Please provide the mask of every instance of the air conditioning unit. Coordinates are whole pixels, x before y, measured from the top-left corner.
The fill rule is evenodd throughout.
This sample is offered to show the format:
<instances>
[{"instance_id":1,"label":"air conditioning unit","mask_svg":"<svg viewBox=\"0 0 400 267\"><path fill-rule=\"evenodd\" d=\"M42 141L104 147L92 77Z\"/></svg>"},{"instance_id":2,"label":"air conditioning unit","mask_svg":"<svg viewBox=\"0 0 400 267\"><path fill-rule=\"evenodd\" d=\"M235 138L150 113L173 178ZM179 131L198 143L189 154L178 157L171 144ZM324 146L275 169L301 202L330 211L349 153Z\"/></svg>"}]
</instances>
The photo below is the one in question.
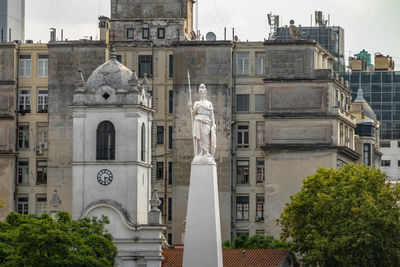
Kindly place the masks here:
<instances>
[{"instance_id":1,"label":"air conditioning unit","mask_svg":"<svg viewBox=\"0 0 400 267\"><path fill-rule=\"evenodd\" d=\"M40 146L41 149L47 149L47 143L41 143Z\"/></svg>"},{"instance_id":2,"label":"air conditioning unit","mask_svg":"<svg viewBox=\"0 0 400 267\"><path fill-rule=\"evenodd\" d=\"M44 154L43 153L42 149L38 148L35 149L35 154L38 155Z\"/></svg>"}]
</instances>

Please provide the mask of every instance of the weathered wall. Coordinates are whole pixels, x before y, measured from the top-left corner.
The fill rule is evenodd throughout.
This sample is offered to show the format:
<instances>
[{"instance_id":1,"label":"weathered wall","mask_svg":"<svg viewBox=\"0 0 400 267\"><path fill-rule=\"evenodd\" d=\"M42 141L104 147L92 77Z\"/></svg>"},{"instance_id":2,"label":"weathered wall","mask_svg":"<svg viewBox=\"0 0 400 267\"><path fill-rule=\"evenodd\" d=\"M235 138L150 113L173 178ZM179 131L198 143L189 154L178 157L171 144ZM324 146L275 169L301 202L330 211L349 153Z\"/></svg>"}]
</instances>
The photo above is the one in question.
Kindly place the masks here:
<instances>
[{"instance_id":1,"label":"weathered wall","mask_svg":"<svg viewBox=\"0 0 400 267\"><path fill-rule=\"evenodd\" d=\"M187 17L187 2L192 0L111 0L111 19L119 19L123 20L143 18L183 18Z\"/></svg>"},{"instance_id":2,"label":"weathered wall","mask_svg":"<svg viewBox=\"0 0 400 267\"><path fill-rule=\"evenodd\" d=\"M187 76L188 68L191 76L192 99L193 103L198 99L197 92L198 86L202 83L206 84L208 92L208 98L213 104L217 130L217 148L215 159L217 164L221 222L222 240L230 239L231 233L231 139L231 90L232 82L231 78L232 68L232 50L230 42L201 42L202 46L197 43L178 44L173 50L174 59L174 132L173 171L174 175L173 186L173 237L174 243L179 243L183 229L183 224L186 214L191 162L193 158L193 145L191 135L191 121L187 104L189 100Z\"/></svg>"},{"instance_id":3,"label":"weathered wall","mask_svg":"<svg viewBox=\"0 0 400 267\"><path fill-rule=\"evenodd\" d=\"M15 96L16 80L15 74L16 58L16 46L12 43L4 43L0 45L0 199L4 199L6 206L0 209L0 220L4 219L7 214L13 209L14 205L15 175L15 153L16 131Z\"/></svg>"},{"instance_id":4,"label":"weathered wall","mask_svg":"<svg viewBox=\"0 0 400 267\"><path fill-rule=\"evenodd\" d=\"M290 202L290 196L299 192L303 184L302 180L309 175L313 174L317 169L320 166L331 168L337 168L337 163L336 156L337 154L335 150L328 150L324 149L323 151L278 151L275 153L268 153L265 158L266 170L265 193L265 233L268 235L273 235L279 239L280 228L276 223L276 219L279 218L283 210L285 203Z\"/></svg>"},{"instance_id":5,"label":"weathered wall","mask_svg":"<svg viewBox=\"0 0 400 267\"><path fill-rule=\"evenodd\" d=\"M49 50L49 129L48 138L49 142L48 167L48 196L52 196L54 189L57 189L62 203L59 209L72 212L72 169L71 165L72 161L72 146L73 142L72 133L72 111L70 106L73 99L73 93L75 89L74 83L77 79L77 74L78 70L82 70L84 79L87 79L93 70L105 62L106 48L105 43L99 42L57 42L48 44ZM49 207L49 212L53 207Z\"/></svg>"}]
</instances>

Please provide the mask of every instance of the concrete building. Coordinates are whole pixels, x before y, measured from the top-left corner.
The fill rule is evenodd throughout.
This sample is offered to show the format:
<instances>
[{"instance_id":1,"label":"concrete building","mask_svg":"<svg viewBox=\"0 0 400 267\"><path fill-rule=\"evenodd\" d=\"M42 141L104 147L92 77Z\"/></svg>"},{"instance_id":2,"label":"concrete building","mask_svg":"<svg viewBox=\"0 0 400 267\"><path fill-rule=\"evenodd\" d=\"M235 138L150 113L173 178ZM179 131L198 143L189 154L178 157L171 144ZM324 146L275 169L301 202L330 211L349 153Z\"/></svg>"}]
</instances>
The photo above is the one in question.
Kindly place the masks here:
<instances>
[{"instance_id":1,"label":"concrete building","mask_svg":"<svg viewBox=\"0 0 400 267\"><path fill-rule=\"evenodd\" d=\"M30 44L2 43L0 50L2 61L1 83L8 88L2 91L2 103L6 103L2 109L5 113L1 120L6 124L2 128L4 132L1 136L3 140L8 142L6 151L4 155L12 155L13 161L12 168L2 173L1 179L4 179L4 184L9 184L11 196L5 193L7 207L22 213L29 213L40 214L47 211L47 167L48 145L48 60L47 44ZM6 208L1 215L2 219L9 210Z\"/></svg>"},{"instance_id":2,"label":"concrete building","mask_svg":"<svg viewBox=\"0 0 400 267\"><path fill-rule=\"evenodd\" d=\"M17 199L13 200L17 176L15 170L16 158L33 157L32 163L47 157L47 185L29 185L27 211L33 213L38 199L36 195L46 192L47 212L63 210L73 213L73 170L78 168L73 151L73 101L77 78L77 70L81 70L83 80L87 80L92 72L109 58L108 46L112 41L116 49L116 59L128 68L137 72L140 80L147 74L154 112L151 129L151 146L152 183L160 195L163 223L167 225L165 235L170 244L180 244L184 233L190 166L193 155L190 118L187 107L189 101L187 70L190 71L193 101L197 96L197 89L200 83L206 83L210 102L214 103L214 111L217 127L217 151L215 157L218 168L218 184L220 201L222 241L243 234L267 233L276 235L280 232L275 223L286 201L300 189L303 178L315 172L318 166L339 168L347 162L362 162L364 143L370 142L372 151L378 151L376 136L357 137L359 123L371 123L364 116L368 112L363 103L351 109L351 92L346 82L332 71L335 57L321 45L311 40L271 40L264 42L197 41L192 29L192 1L174 1L159 5L155 1L126 0L111 2L112 18L99 17L100 41L57 41L48 43L48 148L32 146L43 151L43 155L18 150L15 131L18 124L12 106L0 120L0 125L7 125L10 134L6 137L2 163L9 171L0 176L7 186L3 189L13 210ZM16 68L13 72L3 65L9 72L1 72L2 85L8 87L1 96L15 98L18 90ZM8 57L18 58L15 44L3 44L0 52L4 59ZM32 116L29 125L45 122L45 118L32 111L19 116ZM375 159L375 154L370 154L371 166ZM373 119L372 130L379 129ZM86 116L96 116L85 109ZM36 168L29 164L28 173ZM43 85L37 84L34 94ZM30 178L34 183L37 176Z\"/></svg>"},{"instance_id":3,"label":"concrete building","mask_svg":"<svg viewBox=\"0 0 400 267\"><path fill-rule=\"evenodd\" d=\"M375 113L377 120L381 122L380 137L380 150L383 154L380 168L387 173L389 179L396 180L400 179L400 167L399 169L400 152L398 142L400 135L400 72L393 70L394 63L391 57L383 57L380 53L376 53L375 60L379 66L373 66L367 70L359 71L355 68L350 72L346 72L340 73L344 78L350 82L350 87L352 91L352 98L356 99L358 89L362 89L364 98L371 107Z\"/></svg>"},{"instance_id":4,"label":"concrete building","mask_svg":"<svg viewBox=\"0 0 400 267\"><path fill-rule=\"evenodd\" d=\"M301 39L311 39L316 41L326 49L334 56L333 67L334 71L345 71L345 66L344 29L339 26L329 26L329 19L325 20L323 13L320 11L315 11L315 26L298 26L301 33ZM289 27L285 26L286 27L277 27L273 35L276 40L291 40L292 38L289 32Z\"/></svg>"},{"instance_id":5,"label":"concrete building","mask_svg":"<svg viewBox=\"0 0 400 267\"><path fill-rule=\"evenodd\" d=\"M11 42L15 40L19 40L24 43L25 35L25 0L0 0L0 42Z\"/></svg>"}]
</instances>

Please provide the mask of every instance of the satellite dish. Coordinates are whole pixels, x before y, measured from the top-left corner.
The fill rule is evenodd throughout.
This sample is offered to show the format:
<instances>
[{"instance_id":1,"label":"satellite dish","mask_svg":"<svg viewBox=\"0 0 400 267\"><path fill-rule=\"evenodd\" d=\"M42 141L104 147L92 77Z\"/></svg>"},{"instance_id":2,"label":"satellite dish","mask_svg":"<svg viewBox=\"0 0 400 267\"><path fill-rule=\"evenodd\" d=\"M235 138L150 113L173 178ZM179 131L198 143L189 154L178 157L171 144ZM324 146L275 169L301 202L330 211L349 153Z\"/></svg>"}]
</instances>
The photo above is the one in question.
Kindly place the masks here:
<instances>
[{"instance_id":1,"label":"satellite dish","mask_svg":"<svg viewBox=\"0 0 400 267\"><path fill-rule=\"evenodd\" d=\"M209 41L214 41L216 40L216 36L214 32L208 32L206 35L206 40Z\"/></svg>"}]
</instances>

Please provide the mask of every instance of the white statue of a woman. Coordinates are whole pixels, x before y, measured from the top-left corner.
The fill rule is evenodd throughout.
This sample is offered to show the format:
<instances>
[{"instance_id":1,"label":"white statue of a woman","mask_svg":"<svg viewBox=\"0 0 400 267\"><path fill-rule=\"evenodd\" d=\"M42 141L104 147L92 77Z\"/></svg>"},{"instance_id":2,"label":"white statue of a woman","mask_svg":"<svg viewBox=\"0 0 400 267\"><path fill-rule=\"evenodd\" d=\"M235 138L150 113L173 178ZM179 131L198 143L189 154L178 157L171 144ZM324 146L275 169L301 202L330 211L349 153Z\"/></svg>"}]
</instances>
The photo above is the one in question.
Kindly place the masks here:
<instances>
[{"instance_id":1,"label":"white statue of a woman","mask_svg":"<svg viewBox=\"0 0 400 267\"><path fill-rule=\"evenodd\" d=\"M210 158L214 163L213 157L215 153L216 145L216 137L215 128L216 128L213 110L213 106L211 102L206 99L207 95L207 90L205 84L200 84L198 92L201 99L194 103L193 108L191 102L188 103L189 109L193 115L193 127L192 131L194 142L194 146L195 162L197 156Z\"/></svg>"}]
</instances>

